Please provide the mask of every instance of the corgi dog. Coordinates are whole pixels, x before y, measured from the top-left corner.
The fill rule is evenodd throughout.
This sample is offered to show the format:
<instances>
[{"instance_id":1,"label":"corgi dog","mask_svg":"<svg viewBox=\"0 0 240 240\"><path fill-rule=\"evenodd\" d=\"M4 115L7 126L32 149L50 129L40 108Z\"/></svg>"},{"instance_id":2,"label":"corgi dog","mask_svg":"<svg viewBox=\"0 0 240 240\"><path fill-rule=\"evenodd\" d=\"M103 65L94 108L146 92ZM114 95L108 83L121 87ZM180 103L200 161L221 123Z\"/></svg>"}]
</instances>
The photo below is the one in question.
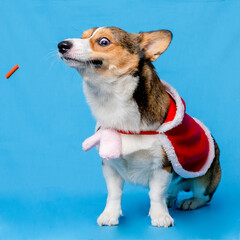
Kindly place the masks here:
<instances>
[{"instance_id":1,"label":"corgi dog","mask_svg":"<svg viewBox=\"0 0 240 240\"><path fill-rule=\"evenodd\" d=\"M193 196L180 202L178 208L184 210L191 210L201 207L210 201L219 184L221 176L221 170L219 160L219 148L209 131L199 120L192 118L185 113L185 104L174 88L159 78L152 63L167 49L172 39L172 33L168 30L134 33L129 33L119 28L113 27L100 27L90 29L84 32L81 38L66 39L58 44L59 56L67 65L76 69L83 78L83 86L87 101L97 122L97 129L111 129L119 133L121 140L121 152L119 158L113 159L102 158L102 164L103 172L106 182L108 193L105 209L96 221L100 226L107 225L118 225L120 216L122 215L121 204L122 191L124 182L141 185L149 188L150 206L149 215L153 226L162 227L174 226L174 221L167 208L175 206L179 191L191 191Z\"/></svg>"}]
</instances>

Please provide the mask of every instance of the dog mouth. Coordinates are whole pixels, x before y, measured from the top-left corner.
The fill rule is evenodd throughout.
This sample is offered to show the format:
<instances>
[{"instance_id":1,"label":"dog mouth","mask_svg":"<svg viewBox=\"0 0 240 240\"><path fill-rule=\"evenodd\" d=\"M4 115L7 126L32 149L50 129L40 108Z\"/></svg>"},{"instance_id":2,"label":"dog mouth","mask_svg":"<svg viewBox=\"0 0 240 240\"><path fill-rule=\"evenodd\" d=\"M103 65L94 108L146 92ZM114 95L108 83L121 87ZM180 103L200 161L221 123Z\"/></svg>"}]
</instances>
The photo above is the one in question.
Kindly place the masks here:
<instances>
[{"instance_id":1,"label":"dog mouth","mask_svg":"<svg viewBox=\"0 0 240 240\"><path fill-rule=\"evenodd\" d=\"M84 61L69 57L63 56L61 57L63 60L77 62L83 64L87 63L89 61Z\"/></svg>"},{"instance_id":2,"label":"dog mouth","mask_svg":"<svg viewBox=\"0 0 240 240\"><path fill-rule=\"evenodd\" d=\"M63 56L61 58L66 61L76 63L78 63L84 66L93 65L96 67L101 67L103 63L103 61L98 59L88 60L81 60L74 58Z\"/></svg>"}]
</instances>

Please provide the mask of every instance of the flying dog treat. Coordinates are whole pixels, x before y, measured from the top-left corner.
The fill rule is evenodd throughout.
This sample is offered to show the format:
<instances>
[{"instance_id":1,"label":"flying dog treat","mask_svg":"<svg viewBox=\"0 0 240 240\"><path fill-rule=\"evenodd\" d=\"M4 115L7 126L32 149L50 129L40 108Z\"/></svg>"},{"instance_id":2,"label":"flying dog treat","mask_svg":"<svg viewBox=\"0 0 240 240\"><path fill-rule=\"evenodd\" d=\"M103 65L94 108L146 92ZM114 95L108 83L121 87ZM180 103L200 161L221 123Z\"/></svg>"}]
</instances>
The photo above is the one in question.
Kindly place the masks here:
<instances>
[{"instance_id":1,"label":"flying dog treat","mask_svg":"<svg viewBox=\"0 0 240 240\"><path fill-rule=\"evenodd\" d=\"M7 79L19 68L19 65L16 64L5 76Z\"/></svg>"}]
</instances>

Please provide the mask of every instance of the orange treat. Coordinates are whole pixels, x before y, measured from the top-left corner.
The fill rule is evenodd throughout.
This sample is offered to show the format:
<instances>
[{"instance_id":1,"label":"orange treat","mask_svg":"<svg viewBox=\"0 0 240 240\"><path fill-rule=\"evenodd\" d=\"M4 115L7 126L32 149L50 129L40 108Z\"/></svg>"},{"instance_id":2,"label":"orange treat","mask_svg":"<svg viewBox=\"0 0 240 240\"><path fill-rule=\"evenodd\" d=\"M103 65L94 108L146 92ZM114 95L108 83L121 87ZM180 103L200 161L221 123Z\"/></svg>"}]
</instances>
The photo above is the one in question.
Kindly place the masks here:
<instances>
[{"instance_id":1,"label":"orange treat","mask_svg":"<svg viewBox=\"0 0 240 240\"><path fill-rule=\"evenodd\" d=\"M5 76L7 79L20 67L16 64Z\"/></svg>"}]
</instances>

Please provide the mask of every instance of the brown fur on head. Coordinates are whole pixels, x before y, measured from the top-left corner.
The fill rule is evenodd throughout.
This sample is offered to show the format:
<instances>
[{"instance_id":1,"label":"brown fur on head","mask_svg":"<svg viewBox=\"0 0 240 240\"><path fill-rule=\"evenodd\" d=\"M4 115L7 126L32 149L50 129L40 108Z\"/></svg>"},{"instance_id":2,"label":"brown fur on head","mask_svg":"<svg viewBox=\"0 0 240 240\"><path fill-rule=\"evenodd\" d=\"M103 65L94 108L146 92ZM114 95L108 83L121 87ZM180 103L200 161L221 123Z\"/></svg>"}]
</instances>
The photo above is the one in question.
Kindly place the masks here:
<instances>
[{"instance_id":1,"label":"brown fur on head","mask_svg":"<svg viewBox=\"0 0 240 240\"><path fill-rule=\"evenodd\" d=\"M81 39L78 40L79 43L73 44L74 46L68 51L61 56L68 64L68 60L84 62L91 60L94 64L97 60L98 65L95 70L101 75L107 77L118 77L136 72L139 64L140 58L146 60L154 61L166 50L172 39L172 35L170 31L166 30L162 30L147 32L143 32L135 34L127 32L119 28L113 27L105 27L101 28L93 28L83 32ZM109 45L102 46L99 41L104 38L109 41ZM81 40L88 40L89 45L81 45ZM86 54L82 48L90 47ZM82 67L79 65L75 64L74 67ZM75 42L78 39L74 39ZM76 45L79 44L79 47Z\"/></svg>"},{"instance_id":2,"label":"brown fur on head","mask_svg":"<svg viewBox=\"0 0 240 240\"><path fill-rule=\"evenodd\" d=\"M113 27L104 27L100 28L93 28L83 32L81 39L70 39L66 40L72 45L70 49L62 54L60 52L60 57L70 66L77 68L82 75L89 69L95 71L93 72L105 79L100 83L107 84L114 79L118 79L122 77L131 75L138 78L138 83L132 97L135 99L140 111L142 120L147 124L163 121L166 115L169 103L169 98L158 77L151 62L154 61L166 50L170 43L172 38L172 33L167 30L162 30L147 32L133 33L129 33L119 28Z\"/></svg>"},{"instance_id":3,"label":"brown fur on head","mask_svg":"<svg viewBox=\"0 0 240 240\"><path fill-rule=\"evenodd\" d=\"M90 45L93 52L91 55L91 59L101 59L104 64L102 68L97 69L98 73L107 77L117 77L128 74L134 73L137 69L139 62L139 57L143 58L146 60L155 61L167 48L171 41L172 35L170 31L164 30L134 34L126 32L124 30L114 27L110 27L108 28L104 28L98 31L90 40ZM110 40L110 45L102 47L98 44L98 40L105 37ZM87 37L91 32L94 33L94 28L88 31ZM86 37L86 33L84 33L82 38Z\"/></svg>"}]
</instances>

